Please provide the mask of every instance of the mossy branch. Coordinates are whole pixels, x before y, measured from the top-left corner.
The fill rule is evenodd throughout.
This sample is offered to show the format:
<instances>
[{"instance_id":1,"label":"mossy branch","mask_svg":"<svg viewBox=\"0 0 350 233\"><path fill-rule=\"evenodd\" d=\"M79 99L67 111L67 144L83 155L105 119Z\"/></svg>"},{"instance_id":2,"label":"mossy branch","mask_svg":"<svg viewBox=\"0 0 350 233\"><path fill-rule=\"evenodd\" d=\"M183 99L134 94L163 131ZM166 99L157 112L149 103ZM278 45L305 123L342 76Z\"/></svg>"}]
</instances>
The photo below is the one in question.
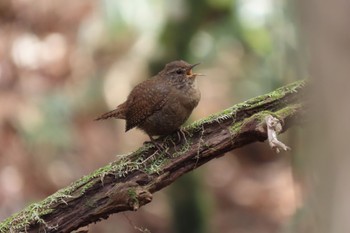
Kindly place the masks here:
<instances>
[{"instance_id":1,"label":"mossy branch","mask_svg":"<svg viewBox=\"0 0 350 233\"><path fill-rule=\"evenodd\" d=\"M25 209L0 223L0 232L70 232L88 224L107 218L110 214L130 210L135 210L151 201L153 193L167 186L186 173L191 171L214 158L221 156L226 152L256 141L264 141L267 137L265 120L266 115L271 115L283 122L283 132L297 121L303 118L305 110L305 81L298 81L267 94L243 102L205 119L195 122L184 129L185 137L179 138L177 134L158 139L166 151L160 152L151 144L146 144L135 152L122 156L120 160L115 161L76 181L67 187L58 191L41 202L32 204Z\"/></svg>"}]
</instances>

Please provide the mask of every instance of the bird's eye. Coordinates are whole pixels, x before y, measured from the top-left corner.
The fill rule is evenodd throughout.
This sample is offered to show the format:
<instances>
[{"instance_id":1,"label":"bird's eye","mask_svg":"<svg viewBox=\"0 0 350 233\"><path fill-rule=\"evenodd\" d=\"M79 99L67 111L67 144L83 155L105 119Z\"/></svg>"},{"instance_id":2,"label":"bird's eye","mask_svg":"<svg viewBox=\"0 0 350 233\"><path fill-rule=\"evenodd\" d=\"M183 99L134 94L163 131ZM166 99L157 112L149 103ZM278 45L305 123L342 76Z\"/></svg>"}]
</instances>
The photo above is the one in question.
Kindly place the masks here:
<instances>
[{"instance_id":1,"label":"bird's eye","mask_svg":"<svg viewBox=\"0 0 350 233\"><path fill-rule=\"evenodd\" d=\"M179 69L175 71L177 72L175 73L179 74L183 74L184 73L182 69Z\"/></svg>"}]
</instances>

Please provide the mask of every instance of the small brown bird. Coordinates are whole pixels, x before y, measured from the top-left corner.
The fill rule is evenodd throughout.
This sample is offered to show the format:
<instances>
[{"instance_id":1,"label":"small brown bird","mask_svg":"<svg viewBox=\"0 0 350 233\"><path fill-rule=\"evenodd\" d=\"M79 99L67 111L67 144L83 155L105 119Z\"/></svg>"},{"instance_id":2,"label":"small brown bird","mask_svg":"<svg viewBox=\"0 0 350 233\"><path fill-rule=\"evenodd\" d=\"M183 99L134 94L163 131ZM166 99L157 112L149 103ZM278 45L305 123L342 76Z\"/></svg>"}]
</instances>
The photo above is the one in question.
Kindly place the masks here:
<instances>
[{"instance_id":1,"label":"small brown bird","mask_svg":"<svg viewBox=\"0 0 350 233\"><path fill-rule=\"evenodd\" d=\"M153 140L152 136L159 136L168 135L178 130L181 126L188 118L200 100L200 92L196 86L194 79L202 74L194 73L191 70L200 63L192 65L184 61L180 60L168 63L163 70L153 77L137 85L131 92L124 103L120 104L116 109L102 115L95 120L107 119L112 117L126 120L126 131L136 127L144 131Z\"/></svg>"}]
</instances>

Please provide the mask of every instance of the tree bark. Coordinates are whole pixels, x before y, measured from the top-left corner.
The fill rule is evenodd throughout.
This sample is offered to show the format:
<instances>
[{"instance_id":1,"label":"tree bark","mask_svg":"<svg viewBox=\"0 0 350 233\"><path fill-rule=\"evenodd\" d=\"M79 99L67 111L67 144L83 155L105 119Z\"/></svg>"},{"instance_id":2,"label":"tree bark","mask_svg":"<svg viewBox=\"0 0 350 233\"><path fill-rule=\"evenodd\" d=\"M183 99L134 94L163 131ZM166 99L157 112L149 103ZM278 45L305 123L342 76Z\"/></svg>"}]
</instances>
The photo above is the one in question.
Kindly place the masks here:
<instances>
[{"instance_id":1,"label":"tree bark","mask_svg":"<svg viewBox=\"0 0 350 233\"><path fill-rule=\"evenodd\" d=\"M194 123L185 128L182 133L171 135L157 140L165 150L159 152L154 145L150 143L145 144L135 152L123 156L118 160L111 163L76 181L67 187L58 191L41 202L32 204L20 212L0 223L0 232L70 232L88 224L108 218L109 214L130 210L135 210L151 201L153 193L167 186L186 173L213 159L224 155L224 153L256 141L263 141L267 138L265 118L269 114L279 119L282 124L282 132L304 118L306 107L305 100L306 88L305 81L298 81L267 94L257 97L236 105L212 116Z\"/></svg>"}]
</instances>

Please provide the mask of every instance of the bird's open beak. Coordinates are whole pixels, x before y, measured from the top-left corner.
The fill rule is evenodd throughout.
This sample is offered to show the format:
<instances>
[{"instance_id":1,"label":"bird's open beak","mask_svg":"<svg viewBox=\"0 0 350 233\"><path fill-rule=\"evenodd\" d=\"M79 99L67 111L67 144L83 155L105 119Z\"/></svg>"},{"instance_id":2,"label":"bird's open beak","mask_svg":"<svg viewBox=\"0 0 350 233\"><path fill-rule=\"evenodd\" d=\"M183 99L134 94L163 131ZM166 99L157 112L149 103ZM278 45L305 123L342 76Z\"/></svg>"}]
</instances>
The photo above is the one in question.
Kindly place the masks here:
<instances>
[{"instance_id":1,"label":"bird's open beak","mask_svg":"<svg viewBox=\"0 0 350 233\"><path fill-rule=\"evenodd\" d=\"M195 64L190 66L187 72L187 74L186 72L188 78L195 78L197 76L204 76L204 74L197 73L193 73L192 69L196 66L200 64L201 63L197 63Z\"/></svg>"}]
</instances>

